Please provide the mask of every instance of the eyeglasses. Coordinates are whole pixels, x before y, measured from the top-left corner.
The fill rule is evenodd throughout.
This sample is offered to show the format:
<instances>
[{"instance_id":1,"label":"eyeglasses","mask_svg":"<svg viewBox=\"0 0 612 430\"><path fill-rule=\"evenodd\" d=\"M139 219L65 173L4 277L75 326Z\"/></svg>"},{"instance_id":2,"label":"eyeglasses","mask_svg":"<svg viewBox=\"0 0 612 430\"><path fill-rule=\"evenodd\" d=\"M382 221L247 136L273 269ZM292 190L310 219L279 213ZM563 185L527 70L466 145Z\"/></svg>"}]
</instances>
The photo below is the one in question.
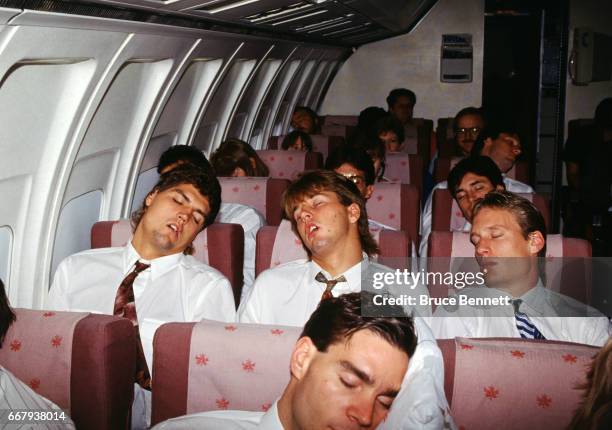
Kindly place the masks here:
<instances>
[{"instance_id":1,"label":"eyeglasses","mask_svg":"<svg viewBox=\"0 0 612 430\"><path fill-rule=\"evenodd\" d=\"M481 128L477 127L472 127L470 128L459 128L455 129L456 134L462 136L469 134L474 136L478 134L481 130Z\"/></svg>"},{"instance_id":2,"label":"eyeglasses","mask_svg":"<svg viewBox=\"0 0 612 430\"><path fill-rule=\"evenodd\" d=\"M360 184L365 182L365 180L362 176L358 175L342 175L345 177L355 184L356 185L360 185Z\"/></svg>"}]
</instances>

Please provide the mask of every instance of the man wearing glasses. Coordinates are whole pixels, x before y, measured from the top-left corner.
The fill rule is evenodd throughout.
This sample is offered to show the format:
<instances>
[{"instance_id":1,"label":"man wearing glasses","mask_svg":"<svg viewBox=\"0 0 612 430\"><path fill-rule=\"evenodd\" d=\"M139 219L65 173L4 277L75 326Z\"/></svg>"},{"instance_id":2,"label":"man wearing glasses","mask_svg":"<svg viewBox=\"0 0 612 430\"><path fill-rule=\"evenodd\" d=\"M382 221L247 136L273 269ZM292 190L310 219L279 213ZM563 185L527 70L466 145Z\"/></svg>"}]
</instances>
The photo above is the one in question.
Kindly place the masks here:
<instances>
[{"instance_id":1,"label":"man wearing glasses","mask_svg":"<svg viewBox=\"0 0 612 430\"><path fill-rule=\"evenodd\" d=\"M360 148L348 148L343 146L338 148L328 156L324 169L331 170L351 180L357 187L361 195L366 202L371 196L374 190L375 174L374 166L371 158L365 151ZM378 231L384 229L391 230L395 229L369 218L368 221L370 231Z\"/></svg>"}]
</instances>

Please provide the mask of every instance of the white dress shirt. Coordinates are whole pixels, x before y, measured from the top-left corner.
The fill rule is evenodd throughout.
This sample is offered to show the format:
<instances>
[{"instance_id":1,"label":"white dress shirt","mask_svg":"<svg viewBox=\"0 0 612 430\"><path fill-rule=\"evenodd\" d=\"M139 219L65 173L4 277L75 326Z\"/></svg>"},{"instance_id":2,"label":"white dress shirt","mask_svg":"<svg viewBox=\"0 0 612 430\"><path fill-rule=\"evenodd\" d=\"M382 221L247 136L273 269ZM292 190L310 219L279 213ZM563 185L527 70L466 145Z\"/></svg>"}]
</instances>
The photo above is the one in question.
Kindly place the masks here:
<instances>
[{"instance_id":1,"label":"white dress shirt","mask_svg":"<svg viewBox=\"0 0 612 430\"><path fill-rule=\"evenodd\" d=\"M216 219L217 222L238 224L242 226L244 231L244 247L243 286L241 296L241 300L248 295L255 279L255 264L256 242L256 235L259 229L266 224L265 219L258 211L249 206L236 203L222 203Z\"/></svg>"},{"instance_id":2,"label":"white dress shirt","mask_svg":"<svg viewBox=\"0 0 612 430\"><path fill-rule=\"evenodd\" d=\"M293 326L303 326L317 307L326 285L313 279L320 270L329 279L333 278L314 262L302 259L290 262L262 272L256 280L251 294L239 309L239 318L241 323L275 324ZM448 407L444 392L444 371L442 355L431 331L422 317L416 315L414 319L418 340L418 345L409 365L400 393L396 399L392 411L386 421L379 428L390 430L400 428L441 429L441 424L449 419L445 412ZM362 261L337 277L344 275L348 282L340 282L331 290L334 296L361 291L361 283L362 269L369 274L376 272L394 272L387 267L371 262L365 255ZM390 286L389 291L394 295L407 292L404 285ZM429 307L416 307L417 315L430 315ZM427 290L419 285L412 293L417 296L427 294Z\"/></svg>"},{"instance_id":3,"label":"white dress shirt","mask_svg":"<svg viewBox=\"0 0 612 430\"><path fill-rule=\"evenodd\" d=\"M11 373L0 365L0 415L3 419L4 425L0 428L17 428L26 430L33 429L75 429L75 426L70 417L52 402L36 393ZM65 414L65 418L60 421L54 421L48 420L43 423L19 424L7 424L7 417L2 415L9 411L50 411Z\"/></svg>"},{"instance_id":4,"label":"white dress shirt","mask_svg":"<svg viewBox=\"0 0 612 430\"><path fill-rule=\"evenodd\" d=\"M436 184L432 190L424 206L421 218L421 227L420 225L421 240L419 248L419 255L421 258L427 258L428 238L431 232L432 224L432 214L433 196L436 189L447 189L448 187L447 181L443 181ZM532 187L519 181L504 176L503 181L507 191L515 193L535 193ZM463 231L469 231L471 227L470 223L466 221ZM422 263L420 267L424 267Z\"/></svg>"},{"instance_id":5,"label":"white dress shirt","mask_svg":"<svg viewBox=\"0 0 612 430\"><path fill-rule=\"evenodd\" d=\"M522 296L520 311L528 316L531 321L547 340L554 340L601 346L606 342L612 333L612 328L608 319L597 311L573 299L546 288L545 289L540 280L537 285ZM455 307L438 306L431 320L431 326L436 338L473 337L506 337L521 338L516 324L513 305L489 306L491 307L466 305ZM463 294L469 297L511 297L507 292L493 288L467 288L457 292L453 291L451 295Z\"/></svg>"},{"instance_id":6,"label":"white dress shirt","mask_svg":"<svg viewBox=\"0 0 612 430\"><path fill-rule=\"evenodd\" d=\"M188 415L167 420L155 426L152 430L190 430L194 429L205 430L284 430L278 415L277 401L265 412L237 411L211 411Z\"/></svg>"},{"instance_id":7,"label":"white dress shirt","mask_svg":"<svg viewBox=\"0 0 612 430\"><path fill-rule=\"evenodd\" d=\"M190 256L179 253L148 261L141 258L130 242L123 247L92 249L72 255L63 260L58 267L47 299L46 308L51 310L92 312L112 315L118 287L138 260L151 265L136 277L133 286L140 334L144 353L149 369L152 369L153 343L154 334L158 327L167 322L195 322L205 319L232 322L236 317L234 298L230 283L220 272ZM150 393L135 385L135 393L132 420L132 429L146 428L150 418Z\"/></svg>"}]
</instances>

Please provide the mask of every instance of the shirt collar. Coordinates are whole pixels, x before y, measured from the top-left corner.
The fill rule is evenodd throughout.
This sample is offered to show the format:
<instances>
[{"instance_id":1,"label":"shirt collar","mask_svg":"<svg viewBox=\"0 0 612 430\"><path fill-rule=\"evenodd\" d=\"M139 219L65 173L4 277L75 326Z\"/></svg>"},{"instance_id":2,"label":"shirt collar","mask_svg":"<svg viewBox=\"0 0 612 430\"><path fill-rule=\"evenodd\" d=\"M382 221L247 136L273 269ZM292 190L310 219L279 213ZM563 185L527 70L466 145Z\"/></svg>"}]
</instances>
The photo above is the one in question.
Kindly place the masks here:
<instances>
[{"instance_id":1,"label":"shirt collar","mask_svg":"<svg viewBox=\"0 0 612 430\"><path fill-rule=\"evenodd\" d=\"M528 307L536 311L539 315L544 315L545 313L547 301L547 292L543 285L541 279L538 279L536 286L525 293L520 298Z\"/></svg>"},{"instance_id":2,"label":"shirt collar","mask_svg":"<svg viewBox=\"0 0 612 430\"><path fill-rule=\"evenodd\" d=\"M167 272L174 267L179 264L184 255L183 253L177 253L161 257L151 260L146 260L140 256L133 246L130 239L124 249L123 260L123 267L125 275L130 272L137 261L150 265L150 269L151 280L154 280Z\"/></svg>"},{"instance_id":3,"label":"shirt collar","mask_svg":"<svg viewBox=\"0 0 612 430\"><path fill-rule=\"evenodd\" d=\"M310 278L314 280L315 276L319 271L323 273L327 279L338 279L341 275L345 277L349 286L351 291L359 291L361 288L362 273L367 271L369 264L369 258L366 253L362 252L362 260L351 267L344 272L333 277L326 271L320 267L317 263L311 260L311 274Z\"/></svg>"},{"instance_id":4,"label":"shirt collar","mask_svg":"<svg viewBox=\"0 0 612 430\"><path fill-rule=\"evenodd\" d=\"M284 430L279 417L277 402L276 400L268 410L263 416L257 428L260 430Z\"/></svg>"}]
</instances>

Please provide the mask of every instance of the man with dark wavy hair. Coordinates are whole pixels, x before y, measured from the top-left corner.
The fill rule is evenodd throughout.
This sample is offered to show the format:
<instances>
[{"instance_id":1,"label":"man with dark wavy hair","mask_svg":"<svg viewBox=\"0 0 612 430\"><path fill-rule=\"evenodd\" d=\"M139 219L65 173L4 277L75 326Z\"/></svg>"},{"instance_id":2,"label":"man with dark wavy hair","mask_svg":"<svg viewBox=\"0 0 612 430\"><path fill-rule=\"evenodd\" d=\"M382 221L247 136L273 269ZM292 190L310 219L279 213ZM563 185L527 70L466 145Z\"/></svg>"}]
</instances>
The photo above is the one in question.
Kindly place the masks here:
<instances>
[{"instance_id":1,"label":"man with dark wavy hair","mask_svg":"<svg viewBox=\"0 0 612 430\"><path fill-rule=\"evenodd\" d=\"M213 222L219 209L221 190L218 180L211 173L185 165L180 166L161 176L159 181L146 197L141 208L131 217L135 233L125 246L121 247L86 250L68 257L58 266L46 305L49 309L69 311L87 311L126 317L134 323L136 333L142 340L138 345L136 382L145 390L150 389L150 372L152 357L152 341L156 328L164 322L188 322L206 319L233 321L235 317L235 308L232 290L229 282L221 273L187 254L196 235ZM138 416L140 411L148 411L149 392L137 390L135 404L142 398L146 405L133 411L133 427L146 427L148 417Z\"/></svg>"}]
</instances>

